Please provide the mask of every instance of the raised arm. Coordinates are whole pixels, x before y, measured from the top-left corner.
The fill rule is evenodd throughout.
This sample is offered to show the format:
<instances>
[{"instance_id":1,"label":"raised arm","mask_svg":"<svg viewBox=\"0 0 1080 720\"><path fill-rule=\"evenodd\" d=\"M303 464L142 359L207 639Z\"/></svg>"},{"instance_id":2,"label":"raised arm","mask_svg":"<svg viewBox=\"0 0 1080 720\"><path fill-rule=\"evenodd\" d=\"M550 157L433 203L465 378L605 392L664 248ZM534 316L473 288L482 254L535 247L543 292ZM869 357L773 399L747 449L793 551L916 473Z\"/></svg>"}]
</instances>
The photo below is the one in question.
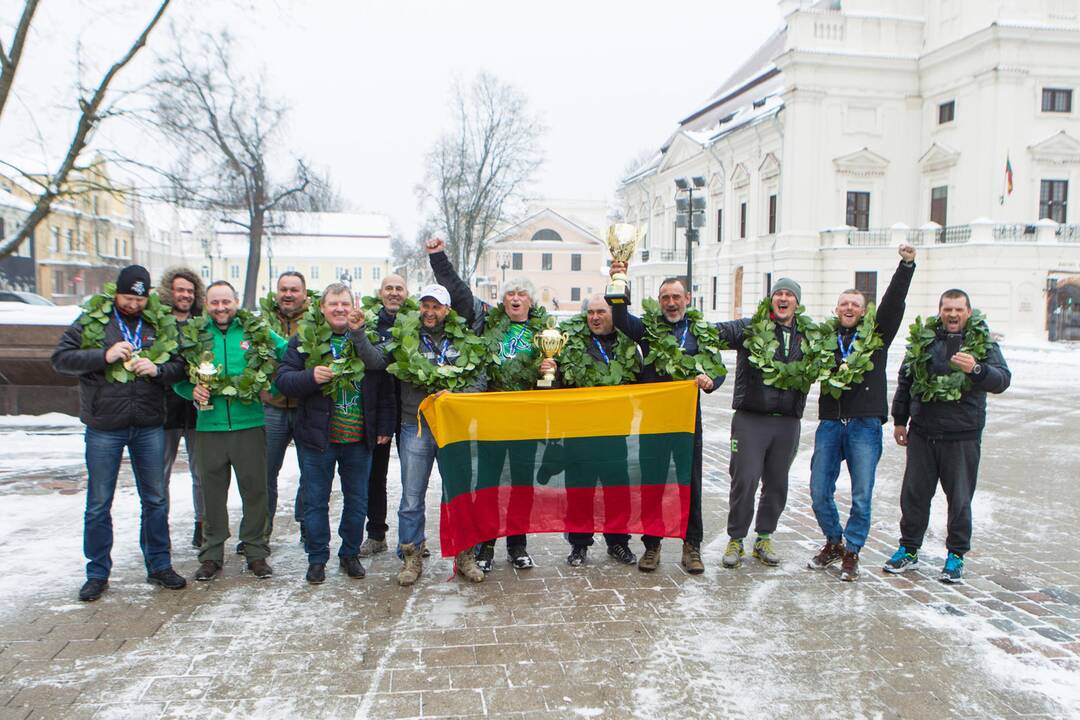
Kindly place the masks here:
<instances>
[{"instance_id":1,"label":"raised arm","mask_svg":"<svg viewBox=\"0 0 1080 720\"><path fill-rule=\"evenodd\" d=\"M451 307L460 316L465 319L471 326L476 318L476 305L473 294L468 284L460 277L446 253L446 239L438 232L425 242L430 263L436 282L447 289L451 298Z\"/></svg>"},{"instance_id":2,"label":"raised arm","mask_svg":"<svg viewBox=\"0 0 1080 720\"><path fill-rule=\"evenodd\" d=\"M906 299L914 273L915 267L914 259L916 252L914 247L904 244L899 249L899 253L902 259L898 265L877 309L877 316L876 320L879 332L886 347L890 346L901 326L906 306Z\"/></svg>"}]
</instances>

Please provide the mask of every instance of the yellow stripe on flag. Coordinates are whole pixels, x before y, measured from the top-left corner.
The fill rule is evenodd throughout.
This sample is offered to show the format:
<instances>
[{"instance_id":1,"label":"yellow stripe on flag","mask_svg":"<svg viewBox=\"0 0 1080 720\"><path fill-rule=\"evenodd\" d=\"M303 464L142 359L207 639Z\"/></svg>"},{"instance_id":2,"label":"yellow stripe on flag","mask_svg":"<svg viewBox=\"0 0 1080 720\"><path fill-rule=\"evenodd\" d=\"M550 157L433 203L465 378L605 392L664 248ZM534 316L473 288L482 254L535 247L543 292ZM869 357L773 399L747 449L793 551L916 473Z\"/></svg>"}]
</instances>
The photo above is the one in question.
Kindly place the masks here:
<instances>
[{"instance_id":1,"label":"yellow stripe on flag","mask_svg":"<svg viewBox=\"0 0 1080 720\"><path fill-rule=\"evenodd\" d=\"M436 399L431 395L419 406L439 447L466 441L499 441L676 433L693 433L698 390L693 380L623 386L489 393L446 393Z\"/></svg>"}]
</instances>

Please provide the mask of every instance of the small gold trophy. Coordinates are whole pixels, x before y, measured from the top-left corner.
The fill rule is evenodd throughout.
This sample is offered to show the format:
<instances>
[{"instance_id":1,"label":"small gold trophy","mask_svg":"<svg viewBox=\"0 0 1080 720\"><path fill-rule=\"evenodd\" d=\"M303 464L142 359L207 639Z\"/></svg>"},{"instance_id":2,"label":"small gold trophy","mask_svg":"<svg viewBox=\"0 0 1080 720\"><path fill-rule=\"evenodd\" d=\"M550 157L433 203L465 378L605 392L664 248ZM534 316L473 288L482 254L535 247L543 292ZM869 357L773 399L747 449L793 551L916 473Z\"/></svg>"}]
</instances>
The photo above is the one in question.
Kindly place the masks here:
<instances>
[{"instance_id":1,"label":"small gold trophy","mask_svg":"<svg viewBox=\"0 0 1080 720\"><path fill-rule=\"evenodd\" d=\"M634 252L642 234L634 225L623 223L610 225L607 238L607 245L613 261L628 263ZM624 273L619 272L612 275L611 282L606 288L605 297L610 304L626 304L628 276Z\"/></svg>"},{"instance_id":2,"label":"small gold trophy","mask_svg":"<svg viewBox=\"0 0 1080 720\"><path fill-rule=\"evenodd\" d=\"M196 373L201 384L209 388L209 384L218 372L217 368L214 363L214 357L212 352L208 351L204 351L200 356L200 361L196 369ZM213 405L208 402L198 404L199 411L205 411L213 409Z\"/></svg>"},{"instance_id":3,"label":"small gold trophy","mask_svg":"<svg viewBox=\"0 0 1080 720\"><path fill-rule=\"evenodd\" d=\"M140 357L140 351L136 350L131 354L130 358L123 363L123 367L130 372L134 372L134 367L136 362Z\"/></svg>"},{"instance_id":4,"label":"small gold trophy","mask_svg":"<svg viewBox=\"0 0 1080 720\"><path fill-rule=\"evenodd\" d=\"M569 338L555 327L556 322L554 317L549 316L547 320L547 327L533 338L533 342L543 355L545 359L552 359L559 354L566 344ZM554 370L548 370L537 382L537 387L544 388L551 388L555 379L555 374Z\"/></svg>"}]
</instances>

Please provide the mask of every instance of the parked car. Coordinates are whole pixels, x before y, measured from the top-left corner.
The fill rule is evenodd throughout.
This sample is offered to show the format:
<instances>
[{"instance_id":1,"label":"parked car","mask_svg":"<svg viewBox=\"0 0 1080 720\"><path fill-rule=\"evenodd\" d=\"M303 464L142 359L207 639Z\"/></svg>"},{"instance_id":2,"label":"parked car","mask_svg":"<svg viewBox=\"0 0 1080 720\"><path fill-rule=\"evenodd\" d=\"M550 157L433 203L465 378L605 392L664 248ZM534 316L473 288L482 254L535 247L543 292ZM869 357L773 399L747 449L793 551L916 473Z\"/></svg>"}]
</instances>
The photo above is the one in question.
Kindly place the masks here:
<instances>
[{"instance_id":1,"label":"parked car","mask_svg":"<svg viewBox=\"0 0 1080 720\"><path fill-rule=\"evenodd\" d=\"M32 305L51 306L55 306L55 303L37 294L31 292L7 290L0 290L0 302L11 302L22 303Z\"/></svg>"}]
</instances>

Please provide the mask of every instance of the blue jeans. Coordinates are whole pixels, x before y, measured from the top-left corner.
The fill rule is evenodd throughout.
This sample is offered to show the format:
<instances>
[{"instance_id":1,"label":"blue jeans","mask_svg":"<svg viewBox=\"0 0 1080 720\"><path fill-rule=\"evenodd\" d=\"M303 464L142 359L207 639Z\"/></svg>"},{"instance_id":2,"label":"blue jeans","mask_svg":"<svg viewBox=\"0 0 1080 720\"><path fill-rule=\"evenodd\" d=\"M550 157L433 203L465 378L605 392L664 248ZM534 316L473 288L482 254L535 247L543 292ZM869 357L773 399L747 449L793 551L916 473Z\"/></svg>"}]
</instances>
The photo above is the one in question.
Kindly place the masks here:
<instances>
[{"instance_id":1,"label":"blue jeans","mask_svg":"<svg viewBox=\"0 0 1080 720\"><path fill-rule=\"evenodd\" d=\"M336 466L339 474L343 498L343 504L338 532L341 542L338 557L353 557L358 555L367 512L368 479L371 465L371 453L363 442L344 444L329 444L326 450L320 451L310 446L306 447L300 457L303 499L303 519L306 535L305 549L311 564L325 564L329 558L330 527L329 518L329 500Z\"/></svg>"},{"instance_id":2,"label":"blue jeans","mask_svg":"<svg viewBox=\"0 0 1080 720\"><path fill-rule=\"evenodd\" d=\"M811 476L810 485L813 511L828 542L839 543L842 536L849 550L858 552L866 541L870 526L872 497L877 465L882 453L882 421L875 416L845 420L821 420L815 435L815 447L811 462ZM836 484L841 468L841 462L846 460L851 480L852 503L846 528L841 527L834 497Z\"/></svg>"},{"instance_id":3,"label":"blue jeans","mask_svg":"<svg viewBox=\"0 0 1080 720\"><path fill-rule=\"evenodd\" d=\"M140 545L148 573L157 572L171 567L167 492L164 480L164 432L161 426L140 428L134 427L111 431L102 431L87 427L85 434L88 480L84 528L84 554L88 560L86 567L87 578L107 579L112 571L111 552L113 541L111 509L123 452L127 448L141 505Z\"/></svg>"},{"instance_id":4,"label":"blue jeans","mask_svg":"<svg viewBox=\"0 0 1080 720\"><path fill-rule=\"evenodd\" d=\"M268 511L270 522L270 530L272 530L277 507L278 493L278 477L289 443L294 439L294 426L297 414L296 409L278 408L268 404L263 404L267 447L267 491ZM298 522L304 522L302 494L302 485L298 485L294 506L294 519ZM295 443L299 466L303 468L301 444Z\"/></svg>"},{"instance_id":5,"label":"blue jeans","mask_svg":"<svg viewBox=\"0 0 1080 720\"><path fill-rule=\"evenodd\" d=\"M399 522L398 526L399 544L413 544L417 545L425 540L425 498L432 468L436 458L437 446L426 421L422 418L420 427L422 433L418 438L418 424L409 420L403 419L398 436L399 442L399 457L401 469L402 492L398 514Z\"/></svg>"}]
</instances>

